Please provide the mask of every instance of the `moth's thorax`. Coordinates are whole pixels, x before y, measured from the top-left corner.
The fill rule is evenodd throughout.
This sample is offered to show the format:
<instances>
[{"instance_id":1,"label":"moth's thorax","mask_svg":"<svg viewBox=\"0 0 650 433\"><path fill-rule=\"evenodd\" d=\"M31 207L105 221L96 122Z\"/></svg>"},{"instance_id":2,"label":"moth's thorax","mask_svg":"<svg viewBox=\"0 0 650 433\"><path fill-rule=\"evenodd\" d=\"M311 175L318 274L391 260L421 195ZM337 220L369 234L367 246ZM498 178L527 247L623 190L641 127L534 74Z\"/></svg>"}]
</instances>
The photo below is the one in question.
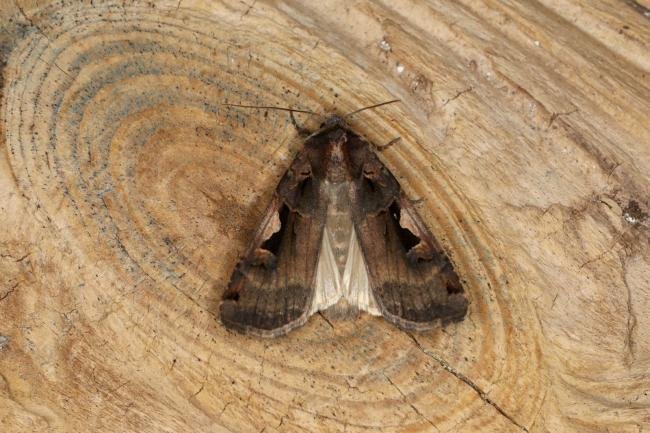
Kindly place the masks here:
<instances>
[{"instance_id":1,"label":"moth's thorax","mask_svg":"<svg viewBox=\"0 0 650 433\"><path fill-rule=\"evenodd\" d=\"M349 189L351 185L347 182L332 182L325 180L322 184L323 191L328 200L327 207L326 224L326 228L331 236L331 245L340 275L343 275L344 270L348 254L351 236L353 227Z\"/></svg>"},{"instance_id":2,"label":"moth's thorax","mask_svg":"<svg viewBox=\"0 0 650 433\"><path fill-rule=\"evenodd\" d=\"M325 176L328 181L332 183L339 183L349 180L349 159L347 154L346 143L348 138L346 132L342 129L335 129L329 133L329 140L326 145L325 154Z\"/></svg>"}]
</instances>

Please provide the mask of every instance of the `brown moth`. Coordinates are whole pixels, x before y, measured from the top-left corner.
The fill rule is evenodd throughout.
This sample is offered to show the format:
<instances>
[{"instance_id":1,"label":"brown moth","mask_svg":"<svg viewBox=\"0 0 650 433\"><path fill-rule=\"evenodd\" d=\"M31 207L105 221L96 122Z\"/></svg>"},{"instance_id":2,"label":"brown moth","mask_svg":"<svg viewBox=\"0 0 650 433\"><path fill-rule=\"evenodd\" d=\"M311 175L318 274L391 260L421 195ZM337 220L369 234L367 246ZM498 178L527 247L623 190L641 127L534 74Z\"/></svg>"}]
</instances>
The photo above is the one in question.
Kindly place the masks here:
<instances>
[{"instance_id":1,"label":"brown moth","mask_svg":"<svg viewBox=\"0 0 650 433\"><path fill-rule=\"evenodd\" d=\"M378 158L369 142L349 129L341 117L333 116L323 123L318 131L307 138L304 146L280 181L249 246L233 273L220 308L220 320L228 329L263 337L276 337L304 324L312 314L322 311L339 316L349 316L363 311L383 318L403 329L421 331L429 329L437 322L446 323L463 319L469 306L461 284L448 257L422 221L412 203L402 191L396 179Z\"/></svg>"}]
</instances>

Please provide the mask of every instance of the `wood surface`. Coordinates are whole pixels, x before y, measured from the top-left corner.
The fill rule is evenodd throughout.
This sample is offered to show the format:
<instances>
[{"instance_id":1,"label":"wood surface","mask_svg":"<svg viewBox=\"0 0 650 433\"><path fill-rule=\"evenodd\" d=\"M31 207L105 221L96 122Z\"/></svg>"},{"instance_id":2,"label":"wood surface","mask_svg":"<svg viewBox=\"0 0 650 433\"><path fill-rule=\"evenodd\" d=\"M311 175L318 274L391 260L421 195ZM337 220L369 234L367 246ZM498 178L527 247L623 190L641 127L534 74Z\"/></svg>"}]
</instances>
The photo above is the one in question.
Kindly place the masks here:
<instances>
[{"instance_id":1,"label":"wood surface","mask_svg":"<svg viewBox=\"0 0 650 433\"><path fill-rule=\"evenodd\" d=\"M0 62L3 78L0 131L0 432L650 432L650 2L638 0L512 0L274 1L270 0L76 1L15 0L0 4ZM350 127L379 145L401 136L401 142L379 153L452 259L464 282L471 304L465 321L421 335L403 332L376 316L329 323L318 315L286 337L268 341L227 332L216 319L220 298L239 255L244 251L281 175L302 144L286 112L226 107L223 103L284 106L338 114L394 98L403 101L351 117ZM321 118L299 114L298 121L314 130Z\"/></svg>"}]
</instances>

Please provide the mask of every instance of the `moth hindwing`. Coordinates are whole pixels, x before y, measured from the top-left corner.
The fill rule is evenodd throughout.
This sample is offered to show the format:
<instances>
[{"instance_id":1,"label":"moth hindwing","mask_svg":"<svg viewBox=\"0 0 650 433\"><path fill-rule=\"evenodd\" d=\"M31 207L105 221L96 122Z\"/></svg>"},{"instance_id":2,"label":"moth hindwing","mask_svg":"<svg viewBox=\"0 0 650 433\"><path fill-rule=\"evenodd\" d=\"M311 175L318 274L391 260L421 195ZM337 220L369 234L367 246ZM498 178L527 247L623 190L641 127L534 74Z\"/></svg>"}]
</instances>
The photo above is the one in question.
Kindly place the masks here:
<instances>
[{"instance_id":1,"label":"moth hindwing","mask_svg":"<svg viewBox=\"0 0 650 433\"><path fill-rule=\"evenodd\" d=\"M429 329L437 322L459 321L467 314L468 303L461 284L449 259L423 223L412 203L403 193L396 179L380 161L367 141L347 128L342 122L330 121L319 131L309 137L280 181L249 246L233 273L220 308L221 321L226 327L242 332L265 337L279 336L306 322L310 315L324 309L341 316L360 311L382 316L400 328L419 331Z\"/></svg>"}]
</instances>

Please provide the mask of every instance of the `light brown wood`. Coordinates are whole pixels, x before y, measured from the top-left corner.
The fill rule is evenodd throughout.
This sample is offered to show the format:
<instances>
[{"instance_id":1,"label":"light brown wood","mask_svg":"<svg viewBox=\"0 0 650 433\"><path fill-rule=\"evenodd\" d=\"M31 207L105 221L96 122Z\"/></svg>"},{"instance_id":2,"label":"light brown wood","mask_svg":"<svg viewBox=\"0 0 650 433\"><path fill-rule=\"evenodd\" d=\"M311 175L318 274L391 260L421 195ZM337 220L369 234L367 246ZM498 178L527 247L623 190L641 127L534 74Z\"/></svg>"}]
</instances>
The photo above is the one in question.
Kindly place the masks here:
<instances>
[{"instance_id":1,"label":"light brown wood","mask_svg":"<svg viewBox=\"0 0 650 433\"><path fill-rule=\"evenodd\" d=\"M4 82L0 120L0 430L8 432L606 432L650 431L650 14L647 2L603 0L271 1L42 2L22 0L2 3L0 41ZM408 334L375 317L329 323L317 314L302 328L277 341L248 338L226 332L216 318L220 297L239 254L244 250L280 176L301 144L286 112L224 107L223 103L273 105L340 114L395 97L403 102L353 116L350 126L379 145L401 136L403 140L379 155L418 205L423 218L452 257L472 300L466 321L426 334ZM316 116L298 115L305 127L316 128Z\"/></svg>"}]
</instances>

